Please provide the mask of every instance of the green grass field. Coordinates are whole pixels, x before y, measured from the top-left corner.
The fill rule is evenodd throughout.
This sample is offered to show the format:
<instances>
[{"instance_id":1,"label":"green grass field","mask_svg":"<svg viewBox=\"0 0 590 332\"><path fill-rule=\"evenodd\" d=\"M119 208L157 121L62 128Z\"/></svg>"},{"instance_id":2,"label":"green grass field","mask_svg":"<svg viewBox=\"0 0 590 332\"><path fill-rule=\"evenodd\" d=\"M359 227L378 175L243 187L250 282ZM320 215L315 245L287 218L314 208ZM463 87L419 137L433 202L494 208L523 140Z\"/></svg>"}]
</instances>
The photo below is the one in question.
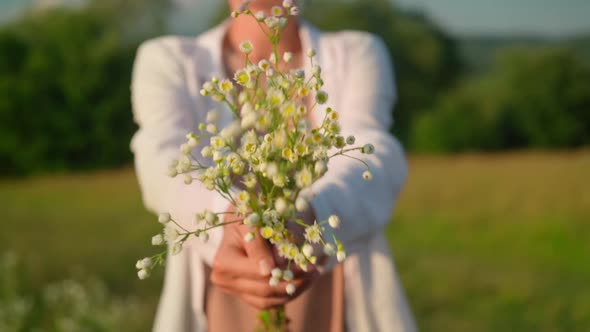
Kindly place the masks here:
<instances>
[{"instance_id":1,"label":"green grass field","mask_svg":"<svg viewBox=\"0 0 590 332\"><path fill-rule=\"evenodd\" d=\"M410 178L388 232L398 268L422 331L590 331L590 176L590 151L579 152L529 153L443 157L416 156L411 158ZM128 170L79 175L62 175L0 182L0 197L3 219L0 235L0 252L15 252L29 271L23 282L33 291L45 284L68 278L83 280L92 277L104 280L111 294L117 298L133 297L142 314L134 319L141 322L139 330L147 330L154 312L161 281L161 272L147 282L136 281L134 265L136 259L150 252L149 237L160 229L154 218L144 211L133 172Z\"/></svg>"}]
</instances>

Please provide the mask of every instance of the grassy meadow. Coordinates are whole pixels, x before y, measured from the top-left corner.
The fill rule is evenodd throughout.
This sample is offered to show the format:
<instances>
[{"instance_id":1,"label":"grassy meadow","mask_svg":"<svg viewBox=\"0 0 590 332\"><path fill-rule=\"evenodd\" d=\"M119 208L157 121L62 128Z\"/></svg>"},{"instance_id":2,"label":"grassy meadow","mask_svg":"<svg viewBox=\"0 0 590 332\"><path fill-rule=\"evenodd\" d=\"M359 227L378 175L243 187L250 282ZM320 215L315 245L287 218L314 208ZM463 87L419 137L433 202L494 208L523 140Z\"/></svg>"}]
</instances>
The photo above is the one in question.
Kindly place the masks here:
<instances>
[{"instance_id":1,"label":"grassy meadow","mask_svg":"<svg viewBox=\"0 0 590 332\"><path fill-rule=\"evenodd\" d=\"M495 155L415 156L410 158L410 177L388 232L398 268L420 327L424 331L590 331L590 172L590 151L571 152L527 152ZM22 288L33 294L47 284L70 278L78 280L99 279L103 281L110 295L117 299L124 299L138 310L136 317L127 317L138 331L147 331L155 310L163 273L156 273L148 282L139 282L135 276L134 261L150 251L149 237L160 229L154 218L144 211L133 171L127 169L86 174L61 175L0 181L0 196L3 218L0 234L0 252L15 252L26 271L18 281ZM0 285L0 310L3 295Z\"/></svg>"}]
</instances>

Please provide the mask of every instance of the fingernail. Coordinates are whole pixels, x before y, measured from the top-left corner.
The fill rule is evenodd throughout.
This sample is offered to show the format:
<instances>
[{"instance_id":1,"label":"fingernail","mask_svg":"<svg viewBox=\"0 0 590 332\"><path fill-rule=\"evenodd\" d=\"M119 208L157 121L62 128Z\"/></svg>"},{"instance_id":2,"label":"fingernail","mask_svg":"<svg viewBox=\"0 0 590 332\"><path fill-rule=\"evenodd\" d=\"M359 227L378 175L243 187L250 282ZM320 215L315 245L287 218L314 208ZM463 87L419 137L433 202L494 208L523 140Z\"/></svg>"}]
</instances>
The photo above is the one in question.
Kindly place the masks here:
<instances>
[{"instance_id":1,"label":"fingernail","mask_svg":"<svg viewBox=\"0 0 590 332\"><path fill-rule=\"evenodd\" d=\"M265 260L260 260L259 263L259 270L262 276L266 276L271 274L271 267L269 263Z\"/></svg>"}]
</instances>

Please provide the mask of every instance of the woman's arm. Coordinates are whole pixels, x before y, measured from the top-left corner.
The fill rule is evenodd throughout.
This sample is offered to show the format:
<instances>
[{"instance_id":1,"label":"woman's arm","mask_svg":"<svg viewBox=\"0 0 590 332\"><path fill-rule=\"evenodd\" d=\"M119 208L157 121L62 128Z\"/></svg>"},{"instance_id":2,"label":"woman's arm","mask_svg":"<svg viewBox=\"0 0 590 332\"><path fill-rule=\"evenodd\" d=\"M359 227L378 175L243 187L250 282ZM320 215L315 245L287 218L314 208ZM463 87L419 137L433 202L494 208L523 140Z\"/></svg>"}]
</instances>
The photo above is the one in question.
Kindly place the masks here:
<instances>
[{"instance_id":1,"label":"woman's arm","mask_svg":"<svg viewBox=\"0 0 590 332\"><path fill-rule=\"evenodd\" d=\"M131 147L135 156L135 166L145 205L150 210L156 213L169 212L178 223L189 230L194 229L193 214L208 209L214 211L224 211L228 204L219 194L207 190L198 180L190 185L184 184L182 175L171 179L167 174L168 166L173 159L177 159L181 154L179 148L181 144L186 142L186 134L196 131L202 116L189 93L180 55L181 40L173 37L165 37L146 42L139 48L134 67L132 85L132 101L134 118L139 127L132 140ZM194 247L207 263L211 265L222 236L222 228L210 232L211 237L207 245L195 239L186 243ZM200 158L200 148L196 147L193 155Z\"/></svg>"},{"instance_id":2,"label":"woman's arm","mask_svg":"<svg viewBox=\"0 0 590 332\"><path fill-rule=\"evenodd\" d=\"M355 160L342 156L331 159L327 174L315 184L313 190L316 195L311 201L317 220L325 220L332 214L340 215L342 222L341 227L335 231L336 236L342 241L349 252L354 252L355 244L362 244L365 238L376 232L381 232L390 219L393 207L405 182L407 174L407 166L401 144L388 132L393 120L391 112L396 96L390 58L384 45L381 40L367 33L352 33L346 41L343 52L347 52L346 75L341 87L342 108L339 112L343 135L355 135L357 144L372 143L375 147L375 154L371 155L356 153L351 155L367 162L374 179L367 181L361 177L365 166Z\"/></svg>"}]
</instances>

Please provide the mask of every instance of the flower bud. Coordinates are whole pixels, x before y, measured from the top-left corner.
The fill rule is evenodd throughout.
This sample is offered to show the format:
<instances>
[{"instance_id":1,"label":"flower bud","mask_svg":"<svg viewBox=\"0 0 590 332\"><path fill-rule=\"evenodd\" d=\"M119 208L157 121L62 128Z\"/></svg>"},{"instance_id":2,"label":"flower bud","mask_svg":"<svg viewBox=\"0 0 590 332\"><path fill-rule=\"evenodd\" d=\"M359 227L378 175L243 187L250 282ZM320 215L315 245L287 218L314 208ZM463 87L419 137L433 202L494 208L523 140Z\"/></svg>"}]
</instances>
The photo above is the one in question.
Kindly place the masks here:
<instances>
[{"instance_id":1,"label":"flower bud","mask_svg":"<svg viewBox=\"0 0 590 332\"><path fill-rule=\"evenodd\" d=\"M304 244L301 250L303 254L307 257L311 257L313 255L314 251L314 250L313 246L307 243L305 244Z\"/></svg>"},{"instance_id":2,"label":"flower bud","mask_svg":"<svg viewBox=\"0 0 590 332\"><path fill-rule=\"evenodd\" d=\"M245 234L244 239L245 242L249 242L248 243L253 241L255 237L255 234L253 232L249 232Z\"/></svg>"},{"instance_id":3,"label":"flower bud","mask_svg":"<svg viewBox=\"0 0 590 332\"><path fill-rule=\"evenodd\" d=\"M294 284L290 283L286 286L286 290L287 294L292 295L295 293L296 289Z\"/></svg>"},{"instance_id":4,"label":"flower bud","mask_svg":"<svg viewBox=\"0 0 590 332\"><path fill-rule=\"evenodd\" d=\"M343 251L338 251L336 257L337 255L337 258L338 262L342 262L344 261L346 257L346 253Z\"/></svg>"},{"instance_id":5,"label":"flower bud","mask_svg":"<svg viewBox=\"0 0 590 332\"><path fill-rule=\"evenodd\" d=\"M151 242L153 246L159 246L164 244L164 240L162 235L160 234L153 236Z\"/></svg>"},{"instance_id":6,"label":"flower bud","mask_svg":"<svg viewBox=\"0 0 590 332\"><path fill-rule=\"evenodd\" d=\"M332 256L336 254L336 251L334 247L331 243L327 243L324 247L324 253L328 256Z\"/></svg>"},{"instance_id":7,"label":"flower bud","mask_svg":"<svg viewBox=\"0 0 590 332\"><path fill-rule=\"evenodd\" d=\"M285 281L289 281L293 280L294 276L292 271L290 270L285 270L283 273L283 278Z\"/></svg>"},{"instance_id":8,"label":"flower bud","mask_svg":"<svg viewBox=\"0 0 590 332\"><path fill-rule=\"evenodd\" d=\"M335 229L340 227L341 222L340 218L336 215L331 215L328 220L330 226Z\"/></svg>"},{"instance_id":9,"label":"flower bud","mask_svg":"<svg viewBox=\"0 0 590 332\"><path fill-rule=\"evenodd\" d=\"M143 269L142 269L138 271L138 277L140 280L144 280L148 278L149 276L149 272L147 270Z\"/></svg>"},{"instance_id":10,"label":"flower bud","mask_svg":"<svg viewBox=\"0 0 590 332\"><path fill-rule=\"evenodd\" d=\"M171 215L168 213L161 213L160 215L159 213L158 219L159 223L164 224L169 223L167 222L171 221Z\"/></svg>"}]
</instances>

